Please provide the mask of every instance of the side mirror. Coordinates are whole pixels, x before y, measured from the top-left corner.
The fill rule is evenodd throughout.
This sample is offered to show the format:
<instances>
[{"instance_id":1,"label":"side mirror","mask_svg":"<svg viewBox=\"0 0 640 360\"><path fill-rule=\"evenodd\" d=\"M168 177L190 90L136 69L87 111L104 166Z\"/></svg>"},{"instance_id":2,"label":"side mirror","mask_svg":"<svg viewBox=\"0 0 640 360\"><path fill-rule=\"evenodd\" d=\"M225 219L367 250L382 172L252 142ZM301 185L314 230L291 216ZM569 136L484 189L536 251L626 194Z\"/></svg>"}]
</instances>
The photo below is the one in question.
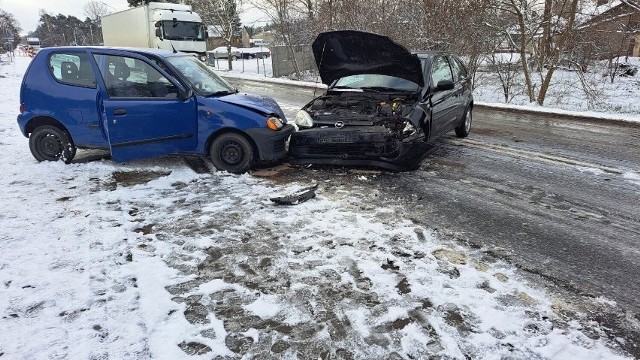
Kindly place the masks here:
<instances>
[{"instance_id":1,"label":"side mirror","mask_svg":"<svg viewBox=\"0 0 640 360\"><path fill-rule=\"evenodd\" d=\"M155 22L155 28L160 28L161 26L161 21L159 21Z\"/></svg>"},{"instance_id":2,"label":"side mirror","mask_svg":"<svg viewBox=\"0 0 640 360\"><path fill-rule=\"evenodd\" d=\"M204 35L205 39L208 39L209 38L209 34L208 30L205 30Z\"/></svg>"},{"instance_id":3,"label":"side mirror","mask_svg":"<svg viewBox=\"0 0 640 360\"><path fill-rule=\"evenodd\" d=\"M160 28L156 28L155 32L155 36L161 39L162 41L162 29Z\"/></svg>"},{"instance_id":4,"label":"side mirror","mask_svg":"<svg viewBox=\"0 0 640 360\"><path fill-rule=\"evenodd\" d=\"M437 83L436 91L441 91L450 90L454 89L454 82L450 80L443 80Z\"/></svg>"}]
</instances>

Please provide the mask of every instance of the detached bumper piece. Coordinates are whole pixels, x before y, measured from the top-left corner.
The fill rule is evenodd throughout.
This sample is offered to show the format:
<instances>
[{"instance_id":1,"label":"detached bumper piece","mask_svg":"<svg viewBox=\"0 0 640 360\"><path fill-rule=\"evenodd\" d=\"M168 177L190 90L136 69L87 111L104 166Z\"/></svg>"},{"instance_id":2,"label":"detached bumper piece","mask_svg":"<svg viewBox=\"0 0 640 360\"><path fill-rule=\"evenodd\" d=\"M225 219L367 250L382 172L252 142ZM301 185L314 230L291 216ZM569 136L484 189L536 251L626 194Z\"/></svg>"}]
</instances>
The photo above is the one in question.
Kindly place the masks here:
<instances>
[{"instance_id":1,"label":"detached bumper piece","mask_svg":"<svg viewBox=\"0 0 640 360\"><path fill-rule=\"evenodd\" d=\"M269 199L277 205L296 205L316 197L316 193L315 192L318 186L317 184L313 185L313 186L300 190L294 194L286 196L273 198Z\"/></svg>"},{"instance_id":2,"label":"detached bumper piece","mask_svg":"<svg viewBox=\"0 0 640 360\"><path fill-rule=\"evenodd\" d=\"M292 163L297 164L325 164L374 166L396 171L412 170L416 168L429 147L421 140L405 143L401 141L398 137L383 126L369 126L365 127L343 128L317 128L298 131L291 136L290 151L293 158Z\"/></svg>"}]
</instances>

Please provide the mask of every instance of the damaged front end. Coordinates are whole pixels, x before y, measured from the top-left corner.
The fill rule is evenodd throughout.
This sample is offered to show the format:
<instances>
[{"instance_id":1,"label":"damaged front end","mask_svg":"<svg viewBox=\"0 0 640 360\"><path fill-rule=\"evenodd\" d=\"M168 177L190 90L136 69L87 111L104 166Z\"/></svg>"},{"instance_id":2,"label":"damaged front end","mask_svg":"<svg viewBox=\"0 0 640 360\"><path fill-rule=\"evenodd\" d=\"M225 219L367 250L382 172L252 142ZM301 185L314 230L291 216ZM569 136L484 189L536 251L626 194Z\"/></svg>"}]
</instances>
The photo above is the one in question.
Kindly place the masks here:
<instances>
[{"instance_id":1,"label":"damaged front end","mask_svg":"<svg viewBox=\"0 0 640 360\"><path fill-rule=\"evenodd\" d=\"M294 163L310 163L377 166L393 170L405 170L415 168L428 148L421 125L424 118L424 112L418 104L419 92L395 92L345 91L331 90L323 96L316 98L299 112L296 121L300 130L292 135L290 147Z\"/></svg>"}]
</instances>

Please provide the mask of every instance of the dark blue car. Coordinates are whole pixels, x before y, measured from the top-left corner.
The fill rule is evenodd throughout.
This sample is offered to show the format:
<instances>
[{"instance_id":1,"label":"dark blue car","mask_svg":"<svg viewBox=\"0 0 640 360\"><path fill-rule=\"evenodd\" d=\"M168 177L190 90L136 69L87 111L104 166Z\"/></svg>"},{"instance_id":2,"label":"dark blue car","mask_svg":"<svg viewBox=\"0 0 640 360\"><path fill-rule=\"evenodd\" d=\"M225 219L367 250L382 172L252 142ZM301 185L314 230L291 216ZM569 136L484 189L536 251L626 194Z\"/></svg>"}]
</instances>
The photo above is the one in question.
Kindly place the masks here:
<instances>
[{"instance_id":1,"label":"dark blue car","mask_svg":"<svg viewBox=\"0 0 640 360\"><path fill-rule=\"evenodd\" d=\"M98 47L60 47L42 49L33 60L24 76L20 96L20 113L18 121L22 133L29 138L30 151L38 161L72 160L78 148L94 148L109 149L113 160L121 162L170 154L195 154L209 157L216 168L236 173L246 172L257 160L269 161L283 158L286 154L286 141L295 128L288 124L281 109L272 98L240 93L192 55L151 49L106 48Z\"/></svg>"}]
</instances>

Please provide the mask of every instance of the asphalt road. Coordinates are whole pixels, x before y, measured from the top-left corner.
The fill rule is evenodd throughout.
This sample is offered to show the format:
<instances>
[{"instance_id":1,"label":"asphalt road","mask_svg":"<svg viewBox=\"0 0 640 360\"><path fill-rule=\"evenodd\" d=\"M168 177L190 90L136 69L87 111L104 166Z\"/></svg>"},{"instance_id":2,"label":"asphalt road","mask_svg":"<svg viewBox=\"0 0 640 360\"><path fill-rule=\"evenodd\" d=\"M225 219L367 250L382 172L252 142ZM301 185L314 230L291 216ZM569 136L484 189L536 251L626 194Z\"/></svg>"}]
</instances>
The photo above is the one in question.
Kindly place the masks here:
<instances>
[{"instance_id":1,"label":"asphalt road","mask_svg":"<svg viewBox=\"0 0 640 360\"><path fill-rule=\"evenodd\" d=\"M603 296L635 314L640 312L640 227L640 125L542 115L526 114L477 108L474 114L471 136L461 141L451 134L438 141L435 150L425 158L419 170L402 173L385 173L370 185L386 190L388 198L381 201L403 203L408 215L417 221L478 247L491 251L522 268L551 280L558 285L584 295ZM269 95L279 102L289 117L299 108L313 98L314 89L236 80L233 81L243 91ZM319 172L297 172L295 176L316 177L331 177L331 171Z\"/></svg>"}]
</instances>

